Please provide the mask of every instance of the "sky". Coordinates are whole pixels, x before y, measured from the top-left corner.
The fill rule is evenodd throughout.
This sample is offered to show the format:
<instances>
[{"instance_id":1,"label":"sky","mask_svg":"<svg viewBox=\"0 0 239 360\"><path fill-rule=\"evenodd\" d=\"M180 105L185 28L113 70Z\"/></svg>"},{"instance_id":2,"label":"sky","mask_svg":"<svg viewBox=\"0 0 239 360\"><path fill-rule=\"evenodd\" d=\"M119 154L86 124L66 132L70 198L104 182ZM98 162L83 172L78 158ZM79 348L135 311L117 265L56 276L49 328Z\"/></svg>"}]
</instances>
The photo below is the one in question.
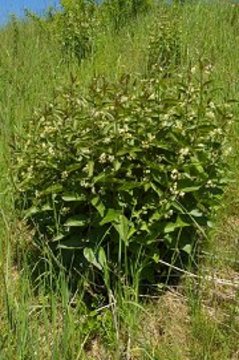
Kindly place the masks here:
<instances>
[{"instance_id":1,"label":"sky","mask_svg":"<svg viewBox=\"0 0 239 360\"><path fill-rule=\"evenodd\" d=\"M28 9L38 13L42 13L48 6L54 6L58 4L60 0L0 0L0 24L4 24L7 21L9 14L15 14L18 16L22 16L24 13L24 9Z\"/></svg>"}]
</instances>

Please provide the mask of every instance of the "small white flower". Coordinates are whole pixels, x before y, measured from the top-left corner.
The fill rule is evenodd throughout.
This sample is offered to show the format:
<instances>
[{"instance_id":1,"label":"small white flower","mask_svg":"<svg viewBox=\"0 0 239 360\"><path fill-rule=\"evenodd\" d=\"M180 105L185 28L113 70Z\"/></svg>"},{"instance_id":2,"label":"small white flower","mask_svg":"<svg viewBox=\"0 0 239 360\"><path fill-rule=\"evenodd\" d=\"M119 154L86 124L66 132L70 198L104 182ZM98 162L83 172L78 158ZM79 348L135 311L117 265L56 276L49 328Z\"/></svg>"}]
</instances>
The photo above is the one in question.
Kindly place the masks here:
<instances>
[{"instance_id":1,"label":"small white flower","mask_svg":"<svg viewBox=\"0 0 239 360\"><path fill-rule=\"evenodd\" d=\"M119 128L118 130L119 134L121 134L125 133L125 129L123 128Z\"/></svg>"},{"instance_id":2,"label":"small white flower","mask_svg":"<svg viewBox=\"0 0 239 360\"><path fill-rule=\"evenodd\" d=\"M104 144L109 144L111 142L110 138L105 138L103 141Z\"/></svg>"},{"instance_id":3,"label":"small white flower","mask_svg":"<svg viewBox=\"0 0 239 360\"><path fill-rule=\"evenodd\" d=\"M154 140L156 137L156 136L152 134L148 134L148 138L150 142Z\"/></svg>"},{"instance_id":4,"label":"small white flower","mask_svg":"<svg viewBox=\"0 0 239 360\"><path fill-rule=\"evenodd\" d=\"M23 159L21 157L17 157L17 162L20 166L23 162Z\"/></svg>"},{"instance_id":5,"label":"small white flower","mask_svg":"<svg viewBox=\"0 0 239 360\"><path fill-rule=\"evenodd\" d=\"M215 113L212 111L208 111L206 114L207 118L213 120L215 119Z\"/></svg>"},{"instance_id":6,"label":"small white flower","mask_svg":"<svg viewBox=\"0 0 239 360\"><path fill-rule=\"evenodd\" d=\"M106 153L102 153L99 158L99 162L102 163L106 163L107 159L107 157Z\"/></svg>"},{"instance_id":7,"label":"small white flower","mask_svg":"<svg viewBox=\"0 0 239 360\"><path fill-rule=\"evenodd\" d=\"M181 148L179 152L179 154L183 156L183 157L188 155L190 151L188 147L184 148Z\"/></svg>"},{"instance_id":8,"label":"small white flower","mask_svg":"<svg viewBox=\"0 0 239 360\"><path fill-rule=\"evenodd\" d=\"M211 74L213 70L213 65L211 64L209 64L205 66L204 71L205 69L205 74Z\"/></svg>"},{"instance_id":9,"label":"small white flower","mask_svg":"<svg viewBox=\"0 0 239 360\"><path fill-rule=\"evenodd\" d=\"M213 110L217 109L216 108L216 107L213 101L210 101L209 103L209 107Z\"/></svg>"},{"instance_id":10,"label":"small white flower","mask_svg":"<svg viewBox=\"0 0 239 360\"><path fill-rule=\"evenodd\" d=\"M211 181L213 180L208 180L205 186L207 188L213 188L214 186L213 182Z\"/></svg>"},{"instance_id":11,"label":"small white flower","mask_svg":"<svg viewBox=\"0 0 239 360\"><path fill-rule=\"evenodd\" d=\"M63 180L67 178L69 174L68 173L67 171L63 171L62 175L61 176Z\"/></svg>"},{"instance_id":12,"label":"small white flower","mask_svg":"<svg viewBox=\"0 0 239 360\"><path fill-rule=\"evenodd\" d=\"M172 180L176 180L178 178L178 174L179 174L177 169L173 169L170 176Z\"/></svg>"},{"instance_id":13,"label":"small white flower","mask_svg":"<svg viewBox=\"0 0 239 360\"><path fill-rule=\"evenodd\" d=\"M124 103L128 101L128 97L123 95L123 97L122 95L120 100L122 104L123 103Z\"/></svg>"},{"instance_id":14,"label":"small white flower","mask_svg":"<svg viewBox=\"0 0 239 360\"><path fill-rule=\"evenodd\" d=\"M142 141L142 146L144 149L148 149L149 147L149 143L146 141Z\"/></svg>"}]
</instances>

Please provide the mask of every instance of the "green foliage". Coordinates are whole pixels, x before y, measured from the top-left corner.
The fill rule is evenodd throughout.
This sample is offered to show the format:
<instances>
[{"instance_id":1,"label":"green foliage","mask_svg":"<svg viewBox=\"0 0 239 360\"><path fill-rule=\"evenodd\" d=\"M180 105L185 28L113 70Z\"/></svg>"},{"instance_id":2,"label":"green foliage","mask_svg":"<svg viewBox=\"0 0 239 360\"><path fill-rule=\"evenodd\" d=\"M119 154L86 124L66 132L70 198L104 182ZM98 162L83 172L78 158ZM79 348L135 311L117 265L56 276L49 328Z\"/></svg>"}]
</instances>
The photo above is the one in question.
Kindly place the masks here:
<instances>
[{"instance_id":1,"label":"green foliage","mask_svg":"<svg viewBox=\"0 0 239 360\"><path fill-rule=\"evenodd\" d=\"M82 96L75 82L68 91L62 92L42 110L34 115L25 133L26 137L19 140L16 152L17 162L14 166L15 184L18 190L16 206L24 211L24 216L36 227L38 239L48 242L52 248L66 254L74 253L74 265L84 274L87 262L92 264L95 273L102 273L108 287L113 276L126 275L140 270L143 279L154 282L159 260L171 261L171 257L181 265L192 253L199 234L206 225L214 208L218 203L223 190L225 165L222 156L225 143L225 134L230 116L225 105L216 104L213 99L214 88L208 77L207 68L200 64L199 69L190 69L185 80L180 76L173 78L152 79L134 82L127 75L117 84L110 84L103 78L94 81L87 96Z\"/></svg>"},{"instance_id":2,"label":"green foliage","mask_svg":"<svg viewBox=\"0 0 239 360\"><path fill-rule=\"evenodd\" d=\"M175 66L179 65L181 60L181 47L182 42L180 38L181 34L180 24L180 20L179 16L169 16L166 12L161 16L158 14L155 18L155 23L151 32L148 50L148 68L149 72L163 72L167 75L170 71L175 71Z\"/></svg>"},{"instance_id":3,"label":"green foliage","mask_svg":"<svg viewBox=\"0 0 239 360\"><path fill-rule=\"evenodd\" d=\"M116 31L120 30L130 19L134 19L141 14L147 12L152 8L153 2L152 0L105 0L102 5L103 14L102 14L106 21L108 20L113 26Z\"/></svg>"},{"instance_id":4,"label":"green foliage","mask_svg":"<svg viewBox=\"0 0 239 360\"><path fill-rule=\"evenodd\" d=\"M132 287L125 287L122 280L122 291L115 291L105 304L96 292L91 292L96 310L92 312L83 303L81 281L69 290L68 275L55 271L50 252L41 252L39 258L32 252L35 248L29 227L25 227L12 206L14 195L13 188L7 186L9 179L7 170L10 164L10 153L9 144L13 144L18 132L22 135L22 139L18 139L21 153L27 136L28 126L22 127L30 117L37 123L37 118L33 113L34 108L41 106L41 115L45 110L41 104L50 103L55 89L67 83L72 69L77 73L83 92L94 73L104 73L107 78L116 79L126 68L128 73L145 74L146 61L145 56L148 45L148 26L156 21L154 15L149 14L139 18L137 22L131 23L116 35L106 25L97 38L97 53L93 61L87 60L79 68L75 62L69 64L62 61L62 53L50 30L55 18L39 19L32 21L17 21L16 27L11 23L0 31L1 46L0 61L0 144L1 148L0 163L1 172L0 185L0 268L3 284L0 290L0 359L8 360L19 359L44 360L95 359L120 359L124 358L178 360L192 359L229 360L238 357L238 310L239 304L236 288L236 283L239 259L238 246L239 223L238 218L239 205L238 126L233 127L235 131L225 135L233 149L234 158L230 158L231 182L217 212L213 231L208 241L211 246L200 254L199 277L186 277L180 282L179 291L168 291L158 300L145 297L129 296L122 296L128 289L131 295ZM194 64L199 54L204 54L214 65L213 77L215 81L213 87L221 89L210 96L216 105L221 102L213 99L238 98L239 48L238 33L239 7L226 2L185 2L182 11L174 6L162 6L161 14L165 13L178 16L182 33L180 47L189 51L183 51L182 67L189 63ZM112 264L106 266L102 243L97 251L88 246L84 253L91 262L96 260L98 268L92 265L100 274L102 265L106 280ZM174 81L171 72L161 85ZM154 257L154 262L164 258L162 252ZM36 144L42 142L36 128ZM237 119L239 107L236 102L234 109ZM39 260L42 265L42 273L37 272ZM19 205L25 196L18 193ZM72 200L72 194L67 194L65 200ZM58 105L65 106L59 95ZM86 266L83 270L91 268L85 259ZM214 111L217 117L219 122L222 117ZM158 72L151 71L152 76L156 76ZM195 77L201 73L196 69ZM72 252L61 249L65 254ZM29 149L35 151L33 144ZM177 65L176 72L181 73ZM85 284L85 277L80 278ZM34 175L36 180L40 173ZM53 214L49 211L49 219ZM76 90L78 95L82 90Z\"/></svg>"},{"instance_id":5,"label":"green foliage","mask_svg":"<svg viewBox=\"0 0 239 360\"><path fill-rule=\"evenodd\" d=\"M93 50L94 37L97 32L98 26L97 27L96 6L93 1L87 0L79 0L75 1L69 0L62 0L61 4L62 6L62 11L54 15L53 20L54 25L53 27L56 36L59 40L64 57L70 59L75 58L80 61L90 55Z\"/></svg>"}]
</instances>

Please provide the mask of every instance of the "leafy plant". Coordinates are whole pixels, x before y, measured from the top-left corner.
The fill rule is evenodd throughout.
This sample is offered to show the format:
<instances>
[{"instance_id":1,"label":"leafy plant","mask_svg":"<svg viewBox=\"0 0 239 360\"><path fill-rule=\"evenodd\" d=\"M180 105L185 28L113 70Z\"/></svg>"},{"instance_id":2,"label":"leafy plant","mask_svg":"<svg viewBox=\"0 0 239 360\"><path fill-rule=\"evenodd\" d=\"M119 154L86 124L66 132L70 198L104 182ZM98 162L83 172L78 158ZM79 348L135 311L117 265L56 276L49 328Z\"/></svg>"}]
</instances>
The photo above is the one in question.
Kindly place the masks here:
<instances>
[{"instance_id":1,"label":"leafy plant","mask_svg":"<svg viewBox=\"0 0 239 360\"><path fill-rule=\"evenodd\" d=\"M61 45L62 51L65 57L70 59L75 58L80 61L92 53L94 38L98 28L97 23L96 10L96 6L94 2L89 0L80 0L76 1L68 0L61 0L62 11L55 14L53 20L55 34Z\"/></svg>"},{"instance_id":2,"label":"leafy plant","mask_svg":"<svg viewBox=\"0 0 239 360\"><path fill-rule=\"evenodd\" d=\"M181 30L179 24L179 19L177 13L177 18L171 15L170 17L166 12L162 15L158 15L155 19L155 23L152 29L148 49L148 72L163 72L165 75L170 73L170 69L175 72L175 66L179 65L181 61L181 51L180 44L182 43L180 39L181 34Z\"/></svg>"},{"instance_id":3,"label":"leafy plant","mask_svg":"<svg viewBox=\"0 0 239 360\"><path fill-rule=\"evenodd\" d=\"M82 96L76 83L69 90L60 92L56 98L43 109L34 115L25 132L26 138L19 139L15 155L18 161L14 165L14 176L17 192L16 208L23 210L23 216L37 229L36 238L41 242L47 242L54 251L59 251L65 256L65 265L73 264L83 275L86 271L87 263L92 265L94 281L103 276L106 286L110 287L115 277L131 278L137 271L142 279L154 282L160 268L158 264L162 259L183 266L193 254L199 233L203 233L222 194L225 181L225 164L223 153L226 144L225 135L230 117L226 105L216 103L213 99L215 90L202 63L198 69L199 79L190 68L186 78L179 77L173 78L168 82L167 78L148 79L136 82L125 76L116 84L109 83L103 78L96 79L90 88L87 96Z\"/></svg>"}]
</instances>

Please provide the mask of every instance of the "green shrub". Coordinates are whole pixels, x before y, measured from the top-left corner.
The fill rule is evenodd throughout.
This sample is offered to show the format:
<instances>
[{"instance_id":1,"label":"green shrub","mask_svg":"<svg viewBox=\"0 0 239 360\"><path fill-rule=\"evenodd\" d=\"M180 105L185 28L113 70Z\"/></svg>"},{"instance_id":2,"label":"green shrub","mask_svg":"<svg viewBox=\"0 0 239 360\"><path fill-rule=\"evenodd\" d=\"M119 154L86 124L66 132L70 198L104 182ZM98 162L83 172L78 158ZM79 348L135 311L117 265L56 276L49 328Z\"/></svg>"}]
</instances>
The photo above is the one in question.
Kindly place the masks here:
<instances>
[{"instance_id":1,"label":"green shrub","mask_svg":"<svg viewBox=\"0 0 239 360\"><path fill-rule=\"evenodd\" d=\"M148 49L148 61L147 63L149 72L162 72L166 75L170 74L170 70L175 72L175 66L179 65L181 61L181 51L180 44L182 44L181 38L181 30L179 24L179 17L175 18L164 13L164 16L160 15L155 18L155 23L151 32L151 34Z\"/></svg>"},{"instance_id":2,"label":"green shrub","mask_svg":"<svg viewBox=\"0 0 239 360\"><path fill-rule=\"evenodd\" d=\"M62 7L62 11L54 14L53 21L54 23L53 28L56 36L60 43L64 58L70 59L75 58L80 61L90 55L93 50L94 37L97 32L98 27L97 25L96 6L93 1L87 0L79 0L75 1L71 0L62 0L61 3Z\"/></svg>"},{"instance_id":3,"label":"green shrub","mask_svg":"<svg viewBox=\"0 0 239 360\"><path fill-rule=\"evenodd\" d=\"M159 260L173 261L180 266L184 266L192 255L200 233L206 227L223 191L225 170L224 151L229 114L226 105L217 104L213 99L214 93L212 82L208 81L207 67L198 69L199 80L195 79L194 69L188 71L187 77L152 79L134 82L126 75L118 84L111 84L102 78L94 81L87 96L83 96L75 83L66 91L60 92L51 103L33 116L25 133L26 137L18 140L14 156L18 157L13 169L16 189L16 208L23 211L23 216L35 227L37 243L48 243L55 253L60 252L76 267L78 272L85 274L88 261L92 264L93 273L100 277L102 272L107 283L116 276L130 276L138 270L142 279L155 282L159 269Z\"/></svg>"}]
</instances>

